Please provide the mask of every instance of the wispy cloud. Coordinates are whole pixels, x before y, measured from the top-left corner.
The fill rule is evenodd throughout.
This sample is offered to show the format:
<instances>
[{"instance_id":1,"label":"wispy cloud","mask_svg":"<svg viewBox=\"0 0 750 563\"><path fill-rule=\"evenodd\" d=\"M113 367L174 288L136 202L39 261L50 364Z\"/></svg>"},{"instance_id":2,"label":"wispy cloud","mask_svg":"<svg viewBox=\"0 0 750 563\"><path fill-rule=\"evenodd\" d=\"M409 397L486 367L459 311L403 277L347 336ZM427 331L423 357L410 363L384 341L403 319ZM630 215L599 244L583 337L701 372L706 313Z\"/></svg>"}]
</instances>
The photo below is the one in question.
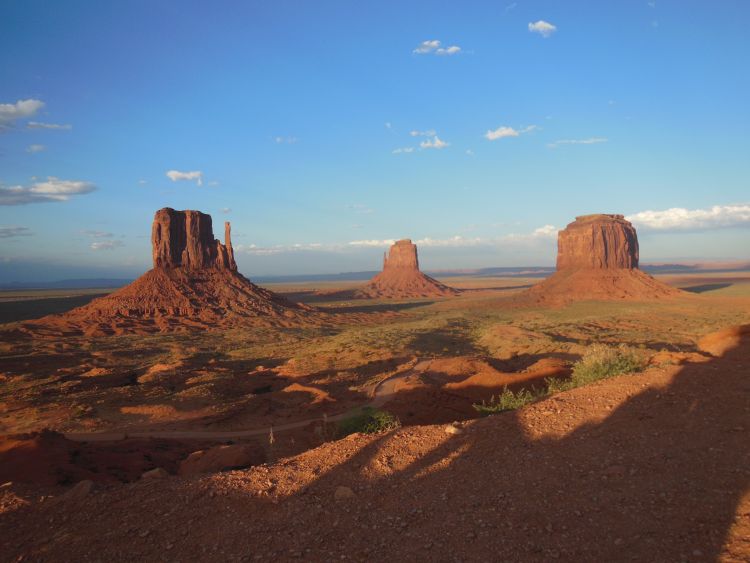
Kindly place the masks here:
<instances>
[{"instance_id":1,"label":"wispy cloud","mask_svg":"<svg viewBox=\"0 0 750 563\"><path fill-rule=\"evenodd\" d=\"M598 137L591 137L593 138L581 139L567 139L555 141L546 145L550 148L556 148L562 145L588 145L604 143L608 141L608 138Z\"/></svg>"},{"instance_id":2,"label":"wispy cloud","mask_svg":"<svg viewBox=\"0 0 750 563\"><path fill-rule=\"evenodd\" d=\"M99 239L104 238L111 238L115 235L110 232L95 230L83 230L79 232L86 236Z\"/></svg>"},{"instance_id":3,"label":"wispy cloud","mask_svg":"<svg viewBox=\"0 0 750 563\"><path fill-rule=\"evenodd\" d=\"M523 134L531 132L539 128L535 125L529 125L521 128L517 130L509 126L501 126L494 130L489 130L485 133L484 137L490 141L494 141L499 139L511 137L517 137Z\"/></svg>"},{"instance_id":4,"label":"wispy cloud","mask_svg":"<svg viewBox=\"0 0 750 563\"><path fill-rule=\"evenodd\" d=\"M508 12L514 10L517 6L518 5L517 2L513 2L505 6L505 12Z\"/></svg>"},{"instance_id":5,"label":"wispy cloud","mask_svg":"<svg viewBox=\"0 0 750 563\"><path fill-rule=\"evenodd\" d=\"M222 207L221 211L223 214L227 214L231 213L232 209L227 207L223 208Z\"/></svg>"},{"instance_id":6,"label":"wispy cloud","mask_svg":"<svg viewBox=\"0 0 750 563\"><path fill-rule=\"evenodd\" d=\"M425 140L419 143L422 149L442 149L448 147L449 143L443 141L436 135L430 139Z\"/></svg>"},{"instance_id":7,"label":"wispy cloud","mask_svg":"<svg viewBox=\"0 0 750 563\"><path fill-rule=\"evenodd\" d=\"M26 152L34 154L34 153L38 153L43 151L46 149L45 145L39 144L31 144L33 145L29 145L26 149Z\"/></svg>"},{"instance_id":8,"label":"wispy cloud","mask_svg":"<svg viewBox=\"0 0 750 563\"><path fill-rule=\"evenodd\" d=\"M415 137L422 136L431 137L436 135L436 131L433 129L423 131L415 130L410 131L410 136Z\"/></svg>"},{"instance_id":9,"label":"wispy cloud","mask_svg":"<svg viewBox=\"0 0 750 563\"><path fill-rule=\"evenodd\" d=\"M385 126L386 129L392 129L392 125L391 122L385 122L384 126Z\"/></svg>"},{"instance_id":10,"label":"wispy cloud","mask_svg":"<svg viewBox=\"0 0 750 563\"><path fill-rule=\"evenodd\" d=\"M96 191L96 186L90 182L73 180L63 180L50 176L46 181L36 182L29 186L22 186L18 185L6 187L0 185L0 205L4 206L61 201L66 201L75 195L80 195Z\"/></svg>"},{"instance_id":11,"label":"wispy cloud","mask_svg":"<svg viewBox=\"0 0 750 563\"><path fill-rule=\"evenodd\" d=\"M448 56L457 54L461 52L461 47L454 45L446 47L441 47L441 41L437 40L427 40L422 42L411 52L421 55L432 54L440 56Z\"/></svg>"},{"instance_id":12,"label":"wispy cloud","mask_svg":"<svg viewBox=\"0 0 750 563\"><path fill-rule=\"evenodd\" d=\"M90 244L90 248L95 251L106 250L113 250L116 248L124 246L123 242L119 240L108 240L106 241L95 241Z\"/></svg>"},{"instance_id":13,"label":"wispy cloud","mask_svg":"<svg viewBox=\"0 0 750 563\"><path fill-rule=\"evenodd\" d=\"M550 23L543 20L538 20L537 22L529 23L528 26L528 30L533 33L537 33L546 38L550 37L557 29L557 27Z\"/></svg>"},{"instance_id":14,"label":"wispy cloud","mask_svg":"<svg viewBox=\"0 0 750 563\"><path fill-rule=\"evenodd\" d=\"M298 142L298 138L293 136L276 136L273 141L277 144L294 144Z\"/></svg>"},{"instance_id":15,"label":"wispy cloud","mask_svg":"<svg viewBox=\"0 0 750 563\"><path fill-rule=\"evenodd\" d=\"M174 170L170 170L166 172L166 176L174 182L181 181L190 181L195 180L198 187L203 185L203 173L200 171L193 171L185 172Z\"/></svg>"},{"instance_id":16,"label":"wispy cloud","mask_svg":"<svg viewBox=\"0 0 750 563\"><path fill-rule=\"evenodd\" d=\"M29 129L35 129L58 130L71 130L73 125L67 124L59 124L31 121L25 126Z\"/></svg>"},{"instance_id":17,"label":"wispy cloud","mask_svg":"<svg viewBox=\"0 0 750 563\"><path fill-rule=\"evenodd\" d=\"M392 154L413 153L415 149L412 147L400 147L402 148L393 149Z\"/></svg>"},{"instance_id":18,"label":"wispy cloud","mask_svg":"<svg viewBox=\"0 0 750 563\"><path fill-rule=\"evenodd\" d=\"M145 185L147 184L147 180L143 179L139 179L137 183L140 185Z\"/></svg>"},{"instance_id":19,"label":"wispy cloud","mask_svg":"<svg viewBox=\"0 0 750 563\"><path fill-rule=\"evenodd\" d=\"M723 206L718 205L703 209L672 208L659 211L649 210L636 213L627 217L636 227L646 230L663 231L708 230L735 227L750 227L750 204L732 204Z\"/></svg>"},{"instance_id":20,"label":"wispy cloud","mask_svg":"<svg viewBox=\"0 0 750 563\"><path fill-rule=\"evenodd\" d=\"M42 101L34 99L29 99L25 100L19 100L14 103L6 103L0 104L0 130L6 129L12 126L15 121L33 116L38 111L46 105Z\"/></svg>"},{"instance_id":21,"label":"wispy cloud","mask_svg":"<svg viewBox=\"0 0 750 563\"><path fill-rule=\"evenodd\" d=\"M15 226L0 226L0 238L10 238L30 236L34 233L27 227Z\"/></svg>"},{"instance_id":22,"label":"wispy cloud","mask_svg":"<svg viewBox=\"0 0 750 563\"><path fill-rule=\"evenodd\" d=\"M355 204L350 204L346 206L348 210L352 210L358 214L370 214L375 213L373 209L367 205L359 203L353 203Z\"/></svg>"}]
</instances>

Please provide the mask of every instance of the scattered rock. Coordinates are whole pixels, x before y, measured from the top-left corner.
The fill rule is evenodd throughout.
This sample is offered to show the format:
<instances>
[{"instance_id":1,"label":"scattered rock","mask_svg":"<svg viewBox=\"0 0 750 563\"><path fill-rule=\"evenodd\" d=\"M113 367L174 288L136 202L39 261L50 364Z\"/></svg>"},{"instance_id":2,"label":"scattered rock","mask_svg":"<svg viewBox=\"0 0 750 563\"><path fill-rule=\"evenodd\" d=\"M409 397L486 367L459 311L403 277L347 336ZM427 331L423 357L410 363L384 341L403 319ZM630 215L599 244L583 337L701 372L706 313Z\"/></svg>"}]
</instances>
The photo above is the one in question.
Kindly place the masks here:
<instances>
[{"instance_id":1,"label":"scattered rock","mask_svg":"<svg viewBox=\"0 0 750 563\"><path fill-rule=\"evenodd\" d=\"M452 425L447 425L443 428L446 434L456 435L462 433L463 431L462 429L456 426Z\"/></svg>"},{"instance_id":2,"label":"scattered rock","mask_svg":"<svg viewBox=\"0 0 750 563\"><path fill-rule=\"evenodd\" d=\"M352 489L348 487L344 486L338 486L335 491L334 495L334 499L338 501L339 500L343 500L353 498L356 496Z\"/></svg>"},{"instance_id":3,"label":"scattered rock","mask_svg":"<svg viewBox=\"0 0 750 563\"><path fill-rule=\"evenodd\" d=\"M209 473L242 468L260 464L265 461L265 452L258 444L247 444L222 445L194 452L181 462L179 468L179 475L191 475L205 473Z\"/></svg>"},{"instance_id":4,"label":"scattered rock","mask_svg":"<svg viewBox=\"0 0 750 563\"><path fill-rule=\"evenodd\" d=\"M84 480L79 482L60 497L60 501L76 501L84 498L90 494L93 489L94 483L90 480Z\"/></svg>"},{"instance_id":5,"label":"scattered rock","mask_svg":"<svg viewBox=\"0 0 750 563\"><path fill-rule=\"evenodd\" d=\"M141 476L141 480L165 479L165 478L169 477L169 473L164 469L159 467L145 472Z\"/></svg>"}]
</instances>

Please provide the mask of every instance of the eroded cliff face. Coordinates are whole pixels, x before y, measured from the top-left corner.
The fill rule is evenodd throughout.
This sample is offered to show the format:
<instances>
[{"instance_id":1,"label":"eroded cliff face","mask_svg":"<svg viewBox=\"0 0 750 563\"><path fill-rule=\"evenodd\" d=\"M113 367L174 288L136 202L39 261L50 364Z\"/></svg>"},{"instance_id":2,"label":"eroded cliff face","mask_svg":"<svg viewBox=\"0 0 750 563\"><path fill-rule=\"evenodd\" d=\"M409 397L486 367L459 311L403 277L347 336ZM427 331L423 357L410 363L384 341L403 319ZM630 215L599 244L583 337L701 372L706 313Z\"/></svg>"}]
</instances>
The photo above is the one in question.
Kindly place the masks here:
<instances>
[{"instance_id":1,"label":"eroded cliff face","mask_svg":"<svg viewBox=\"0 0 750 563\"><path fill-rule=\"evenodd\" d=\"M419 271L419 267L417 249L416 245L409 239L403 239L394 243L390 248L388 254L384 256L384 260L383 271L394 269Z\"/></svg>"},{"instance_id":2,"label":"eroded cliff face","mask_svg":"<svg viewBox=\"0 0 750 563\"><path fill-rule=\"evenodd\" d=\"M598 214L578 217L558 234L558 246L557 267L558 271L572 269L631 269L638 268L639 254L637 235L634 227L621 215Z\"/></svg>"},{"instance_id":3,"label":"eroded cliff face","mask_svg":"<svg viewBox=\"0 0 750 563\"><path fill-rule=\"evenodd\" d=\"M237 267L234 258L230 234L231 228L229 222L225 222L225 244L214 238L211 215L191 210L179 211L169 208L163 208L156 212L152 227L153 268L182 268L188 270L215 269L225 269L236 271Z\"/></svg>"}]
</instances>

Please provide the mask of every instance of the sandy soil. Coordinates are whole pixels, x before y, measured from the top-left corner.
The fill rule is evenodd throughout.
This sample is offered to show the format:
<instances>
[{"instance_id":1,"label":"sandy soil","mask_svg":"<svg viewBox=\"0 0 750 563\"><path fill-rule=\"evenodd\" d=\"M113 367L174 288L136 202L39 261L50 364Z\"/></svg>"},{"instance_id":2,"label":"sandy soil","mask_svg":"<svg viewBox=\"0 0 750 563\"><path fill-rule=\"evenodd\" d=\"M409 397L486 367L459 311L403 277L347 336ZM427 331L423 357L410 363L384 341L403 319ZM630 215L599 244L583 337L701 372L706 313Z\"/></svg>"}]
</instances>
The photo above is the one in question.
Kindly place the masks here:
<instances>
[{"instance_id":1,"label":"sandy soil","mask_svg":"<svg viewBox=\"0 0 750 563\"><path fill-rule=\"evenodd\" d=\"M460 424L412 427L374 436L354 435L270 465L198 478L176 478L116 486L98 485L78 498L59 489L10 484L0 487L0 552L5 560L87 561L166 560L386 560L473 561L502 560L547 561L748 561L750 555L750 451L747 447L750 428L750 344L746 335L725 356L696 363L658 367L565 392L516 411Z\"/></svg>"}]
</instances>

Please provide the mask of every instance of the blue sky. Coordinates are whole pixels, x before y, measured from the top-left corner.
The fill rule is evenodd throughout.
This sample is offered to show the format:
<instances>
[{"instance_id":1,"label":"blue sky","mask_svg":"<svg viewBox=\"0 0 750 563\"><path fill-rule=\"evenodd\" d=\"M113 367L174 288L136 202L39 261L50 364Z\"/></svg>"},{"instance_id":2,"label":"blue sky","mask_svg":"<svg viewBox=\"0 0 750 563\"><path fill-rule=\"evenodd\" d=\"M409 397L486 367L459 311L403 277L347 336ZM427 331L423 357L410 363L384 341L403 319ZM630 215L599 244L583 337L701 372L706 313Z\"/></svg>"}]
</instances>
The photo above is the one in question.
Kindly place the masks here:
<instances>
[{"instance_id":1,"label":"blue sky","mask_svg":"<svg viewBox=\"0 0 750 563\"><path fill-rule=\"evenodd\" d=\"M249 275L320 273L378 269L380 255L390 239L409 237L419 242L422 265L428 269L553 264L556 232L577 215L595 212L624 213L639 230L642 258L647 261L750 259L750 36L747 32L750 4L741 0L714 2L673 1L361 2L50 2L5 0L0 21L0 281L136 275L150 267L150 224L154 211L164 206L210 212L216 225L231 220L240 270Z\"/></svg>"}]
</instances>

